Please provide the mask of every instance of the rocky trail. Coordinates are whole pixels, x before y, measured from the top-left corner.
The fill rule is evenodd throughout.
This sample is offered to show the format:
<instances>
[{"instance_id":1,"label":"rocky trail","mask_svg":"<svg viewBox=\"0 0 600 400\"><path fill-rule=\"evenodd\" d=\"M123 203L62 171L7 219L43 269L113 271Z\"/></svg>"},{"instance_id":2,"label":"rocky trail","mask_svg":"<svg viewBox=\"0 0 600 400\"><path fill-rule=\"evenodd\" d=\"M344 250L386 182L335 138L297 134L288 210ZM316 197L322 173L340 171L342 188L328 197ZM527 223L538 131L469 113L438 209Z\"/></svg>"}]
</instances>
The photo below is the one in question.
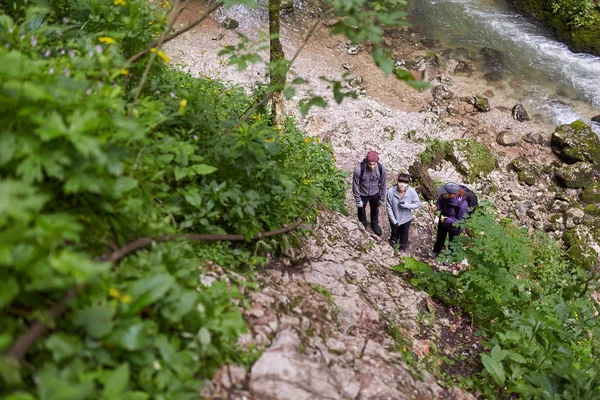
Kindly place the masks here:
<instances>
[{"instance_id":1,"label":"rocky trail","mask_svg":"<svg viewBox=\"0 0 600 400\"><path fill-rule=\"evenodd\" d=\"M389 226L384 208L380 212L380 225L385 231L380 238L358 223L351 191L347 191L348 217L321 209L316 225L302 235L300 248L289 249L281 258L271 261L259 277L259 290L252 293L249 309L243 311L251 332L240 339L243 346L265 348L249 371L235 364L223 367L201 393L205 398L252 399L464 399L475 397L447 384L460 376L468 376L481 369L478 354L483 350L470 325L459 313L435 303L426 293L415 290L394 268L405 254L437 265L426 257L434 242L435 226L425 205L415 212L408 251L398 255L388 244ZM384 74L374 66L367 48L350 51L343 38L330 36L324 28L308 41L289 73L309 80L286 105L309 135L332 144L339 168L351 172L369 150L376 150L388 171L391 185L399 172L406 172L431 140L472 139L485 145L494 156L495 170L469 184L484 199L495 204L500 215L513 218L531 229L544 229L559 239L565 227L580 225L584 217L570 199L579 198L580 187L555 189L554 174L558 162L549 145L555 127L534 114L519 122L510 110L520 102L514 95L521 82L516 80L487 82L484 60L479 55L469 55L455 49L441 49L409 28L387 32L385 42L392 55L417 77L431 82L434 89L418 91ZM193 74L214 77L253 89L256 82L265 82L265 65L257 64L239 72L216 53L226 45L239 42L236 33L219 25L228 14L222 13L164 46L172 61ZM329 83L316 77L340 79L345 72L355 79L346 89L360 92L358 99L314 109L304 118L297 112L299 99L308 94L332 98ZM454 162L443 160L427 173L436 181L469 182L464 172L469 172L468 155L454 157ZM194 18L203 6L197 3L181 15L181 25ZM228 277L217 265L204 277L207 283ZM256 26L242 23L236 30L253 39L257 38ZM297 39L284 41L287 56L293 54L299 44ZM533 164L533 182L525 184L522 171L527 170ZM564 221L551 220L551 216L564 212ZM514 159L526 159L515 169ZM232 16L240 16L240 10L232 10ZM589 245L600 251L593 239ZM427 365L428 372L417 366Z\"/></svg>"}]
</instances>

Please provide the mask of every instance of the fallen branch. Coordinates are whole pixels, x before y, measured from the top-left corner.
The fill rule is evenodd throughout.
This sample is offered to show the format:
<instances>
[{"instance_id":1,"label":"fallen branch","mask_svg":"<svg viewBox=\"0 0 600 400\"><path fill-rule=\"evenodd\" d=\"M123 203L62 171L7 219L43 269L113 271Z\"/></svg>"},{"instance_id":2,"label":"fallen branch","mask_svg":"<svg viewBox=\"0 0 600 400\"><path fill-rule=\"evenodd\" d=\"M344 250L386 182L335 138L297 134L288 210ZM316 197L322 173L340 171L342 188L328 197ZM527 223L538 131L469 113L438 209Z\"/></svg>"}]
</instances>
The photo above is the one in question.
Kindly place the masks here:
<instances>
[{"instance_id":1,"label":"fallen branch","mask_svg":"<svg viewBox=\"0 0 600 400\"><path fill-rule=\"evenodd\" d=\"M154 243L162 243L181 239L185 239L189 241L242 241L246 240L244 236L233 234L229 235L197 234L173 234L150 238L139 238L117 250L111 253L104 255L99 258L102 261L116 263L129 255ZM30 347L49 330L48 326L37 319L25 333L18 338L6 355L18 361L24 357ZM69 301L76 297L78 289L74 287L69 289L65 296L57 303L52 306L49 312L49 316L54 320L58 319L66 312ZM250 239L251 240L274 236L286 233L291 231L300 225L303 221L303 217L310 208L306 207L295 222L276 230L259 233Z\"/></svg>"}]
</instances>

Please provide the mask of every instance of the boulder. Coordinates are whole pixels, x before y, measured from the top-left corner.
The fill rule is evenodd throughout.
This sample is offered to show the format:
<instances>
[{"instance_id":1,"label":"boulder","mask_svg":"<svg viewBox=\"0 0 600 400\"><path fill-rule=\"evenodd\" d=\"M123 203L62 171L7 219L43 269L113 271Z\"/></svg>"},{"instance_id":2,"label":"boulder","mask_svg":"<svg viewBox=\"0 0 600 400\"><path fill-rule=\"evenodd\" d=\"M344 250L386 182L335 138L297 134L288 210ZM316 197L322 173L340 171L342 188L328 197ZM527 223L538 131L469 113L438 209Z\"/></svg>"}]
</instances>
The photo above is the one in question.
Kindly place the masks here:
<instances>
[{"instance_id":1,"label":"boulder","mask_svg":"<svg viewBox=\"0 0 600 400\"><path fill-rule=\"evenodd\" d=\"M587 162L580 162L573 164L565 164L555 170L555 175L560 185L567 188L583 188L589 184L594 174L593 165Z\"/></svg>"},{"instance_id":2,"label":"boulder","mask_svg":"<svg viewBox=\"0 0 600 400\"><path fill-rule=\"evenodd\" d=\"M455 67L454 70L455 73L470 73L472 70L471 66L466 62L464 61L459 61Z\"/></svg>"},{"instance_id":3,"label":"boulder","mask_svg":"<svg viewBox=\"0 0 600 400\"><path fill-rule=\"evenodd\" d=\"M600 182L594 182L585 188L582 192L580 197L583 202L589 204L600 204Z\"/></svg>"},{"instance_id":4,"label":"boulder","mask_svg":"<svg viewBox=\"0 0 600 400\"><path fill-rule=\"evenodd\" d=\"M465 176L469 182L473 182L477 177L489 175L495 168L495 159L486 146L473 140L463 139L455 139L448 143L446 147L446 154L445 158L452 163L456 170Z\"/></svg>"},{"instance_id":5,"label":"boulder","mask_svg":"<svg viewBox=\"0 0 600 400\"><path fill-rule=\"evenodd\" d=\"M291 0L281 0L280 11L283 14L287 14L291 13L294 9L293 1Z\"/></svg>"},{"instance_id":6,"label":"boulder","mask_svg":"<svg viewBox=\"0 0 600 400\"><path fill-rule=\"evenodd\" d=\"M552 151L563 161L570 164L583 161L593 163L595 163L597 168L600 167L600 139L596 133L586 124L580 121L574 121L573 123L559 126L552 135L551 142Z\"/></svg>"},{"instance_id":7,"label":"boulder","mask_svg":"<svg viewBox=\"0 0 600 400\"><path fill-rule=\"evenodd\" d=\"M487 47L485 47L480 50L479 55L483 58L484 66L484 76L486 80L495 82L501 80L503 77L504 63L504 57L503 53L497 50Z\"/></svg>"},{"instance_id":8,"label":"boulder","mask_svg":"<svg viewBox=\"0 0 600 400\"><path fill-rule=\"evenodd\" d=\"M528 114L523 105L519 104L516 104L512 109L511 116L512 114L512 118L520 122L521 122L525 121L530 119L529 118Z\"/></svg>"},{"instance_id":9,"label":"boulder","mask_svg":"<svg viewBox=\"0 0 600 400\"><path fill-rule=\"evenodd\" d=\"M535 144L545 147L549 145L548 141L542 134L538 133L527 133L523 138L524 141L528 143Z\"/></svg>"},{"instance_id":10,"label":"boulder","mask_svg":"<svg viewBox=\"0 0 600 400\"><path fill-rule=\"evenodd\" d=\"M477 110L481 112L487 112L491 110L491 108L489 104L489 100L485 97L481 96L474 96L474 105Z\"/></svg>"},{"instance_id":11,"label":"boulder","mask_svg":"<svg viewBox=\"0 0 600 400\"><path fill-rule=\"evenodd\" d=\"M230 18L231 17L227 17L221 22L221 26L226 29L230 30L235 29L239 27L239 22L234 19Z\"/></svg>"},{"instance_id":12,"label":"boulder","mask_svg":"<svg viewBox=\"0 0 600 400\"><path fill-rule=\"evenodd\" d=\"M521 140L521 135L515 132L507 131L502 131L497 135L496 140L498 144L505 146L513 146L518 144Z\"/></svg>"},{"instance_id":13,"label":"boulder","mask_svg":"<svg viewBox=\"0 0 600 400\"><path fill-rule=\"evenodd\" d=\"M432 88L432 95L435 101L436 100L448 100L453 98L453 93L449 90L443 85L439 85Z\"/></svg>"},{"instance_id":14,"label":"boulder","mask_svg":"<svg viewBox=\"0 0 600 400\"><path fill-rule=\"evenodd\" d=\"M518 173L518 179L522 182L530 186L535 184L538 178L537 174L530 170L525 170Z\"/></svg>"},{"instance_id":15,"label":"boulder","mask_svg":"<svg viewBox=\"0 0 600 400\"><path fill-rule=\"evenodd\" d=\"M592 116L591 121L598 123L600 123L600 115L597 115L593 117Z\"/></svg>"},{"instance_id":16,"label":"boulder","mask_svg":"<svg viewBox=\"0 0 600 400\"><path fill-rule=\"evenodd\" d=\"M522 156L512 160L508 165L507 168L509 170L513 170L517 172L520 172L526 170L530 168L530 163L528 158L524 156Z\"/></svg>"},{"instance_id":17,"label":"boulder","mask_svg":"<svg viewBox=\"0 0 600 400\"><path fill-rule=\"evenodd\" d=\"M565 215L565 224L566 228L570 229L576 226L581 224L585 213L581 208L577 207L573 207L566 210Z\"/></svg>"}]
</instances>

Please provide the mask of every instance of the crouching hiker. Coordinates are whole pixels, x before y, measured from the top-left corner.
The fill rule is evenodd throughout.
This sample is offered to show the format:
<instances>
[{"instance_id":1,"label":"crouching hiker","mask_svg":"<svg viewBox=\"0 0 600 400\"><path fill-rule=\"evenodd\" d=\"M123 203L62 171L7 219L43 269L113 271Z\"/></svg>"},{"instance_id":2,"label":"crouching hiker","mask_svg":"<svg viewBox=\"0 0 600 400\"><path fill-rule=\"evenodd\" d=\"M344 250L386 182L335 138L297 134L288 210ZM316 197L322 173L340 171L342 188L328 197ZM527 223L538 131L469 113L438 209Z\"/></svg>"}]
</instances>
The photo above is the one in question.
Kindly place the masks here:
<instances>
[{"instance_id":1,"label":"crouching hiker","mask_svg":"<svg viewBox=\"0 0 600 400\"><path fill-rule=\"evenodd\" d=\"M415 189L409 186L409 175L403 173L398 176L396 185L391 187L387 192L386 204L391 230L391 236L389 242L392 247L398 246L401 251L408 249L408 238L410 226L413 218L412 211L420 206L420 200Z\"/></svg>"},{"instance_id":2,"label":"crouching hiker","mask_svg":"<svg viewBox=\"0 0 600 400\"><path fill-rule=\"evenodd\" d=\"M432 211L440 210L441 214L439 220L436 239L433 249L433 256L436 256L444 247L446 239L448 236L450 242L461 233L461 229L458 225L458 221L463 221L467 218L469 204L466 200L465 195L465 189L456 183L450 181L438 189L439 195L436 205L432 206Z\"/></svg>"},{"instance_id":3,"label":"crouching hiker","mask_svg":"<svg viewBox=\"0 0 600 400\"><path fill-rule=\"evenodd\" d=\"M366 213L366 207L368 203L370 207L371 226L375 234L381 235L382 231L379 225L379 211L378 207L383 204L385 197L387 175L387 171L379 162L379 157L377 152L373 151L369 151L365 159L355 169L353 175L353 182L352 189L357 208L358 219L366 229L368 224Z\"/></svg>"}]
</instances>

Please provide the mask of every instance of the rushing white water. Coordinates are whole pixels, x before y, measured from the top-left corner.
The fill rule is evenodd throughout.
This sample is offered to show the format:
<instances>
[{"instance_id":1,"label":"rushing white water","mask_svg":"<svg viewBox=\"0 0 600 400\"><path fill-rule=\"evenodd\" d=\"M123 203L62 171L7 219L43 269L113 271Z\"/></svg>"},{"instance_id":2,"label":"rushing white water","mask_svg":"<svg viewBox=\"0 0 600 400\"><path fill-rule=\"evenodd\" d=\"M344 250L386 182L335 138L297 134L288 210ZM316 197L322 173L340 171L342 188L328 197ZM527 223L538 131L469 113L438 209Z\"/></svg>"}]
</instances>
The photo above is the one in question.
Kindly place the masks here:
<instances>
[{"instance_id":1,"label":"rushing white water","mask_svg":"<svg viewBox=\"0 0 600 400\"><path fill-rule=\"evenodd\" d=\"M528 102L540 112L551 118L556 124L569 123L577 119L590 123L596 132L600 134L600 124L591 122L590 117L600 113L600 58L587 54L573 53L563 44L552 39L539 28L528 22L522 17L510 11L497 2L491 3L484 0L415 0L412 6L412 14L413 23L422 25L425 32L448 45L455 46L469 47L474 50L484 47L490 47L500 51L505 55L507 72L530 84L523 87L526 92L523 100ZM582 102L579 107L573 102Z\"/></svg>"}]
</instances>

